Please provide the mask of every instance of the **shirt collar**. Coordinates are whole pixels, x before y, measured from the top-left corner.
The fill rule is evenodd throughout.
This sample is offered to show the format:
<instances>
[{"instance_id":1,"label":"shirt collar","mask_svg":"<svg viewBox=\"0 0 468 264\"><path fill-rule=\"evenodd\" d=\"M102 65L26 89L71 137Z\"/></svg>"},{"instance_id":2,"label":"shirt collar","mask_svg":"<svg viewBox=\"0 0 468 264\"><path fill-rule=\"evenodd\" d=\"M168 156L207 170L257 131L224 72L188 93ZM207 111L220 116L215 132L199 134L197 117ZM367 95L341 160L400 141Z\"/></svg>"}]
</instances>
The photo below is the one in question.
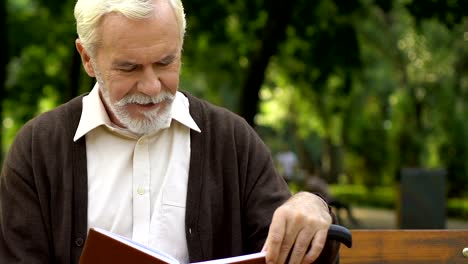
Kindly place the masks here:
<instances>
[{"instance_id":1,"label":"shirt collar","mask_svg":"<svg viewBox=\"0 0 468 264\"><path fill-rule=\"evenodd\" d=\"M102 125L110 127L114 127L108 115L99 95L99 86L97 82L89 94L83 97L83 103L82 112L78 127L75 133L74 140L75 142L92 130ZM188 98L180 92L176 92L175 98L172 104L171 114L171 118L191 129L200 133L201 131L191 116L189 110L189 103Z\"/></svg>"},{"instance_id":2,"label":"shirt collar","mask_svg":"<svg viewBox=\"0 0 468 264\"><path fill-rule=\"evenodd\" d=\"M178 121L179 122L189 128L197 132L201 133L200 129L190 114L189 107L189 101L187 97L182 93L180 92L176 92L175 100L173 102L171 112L171 118Z\"/></svg>"}]
</instances>

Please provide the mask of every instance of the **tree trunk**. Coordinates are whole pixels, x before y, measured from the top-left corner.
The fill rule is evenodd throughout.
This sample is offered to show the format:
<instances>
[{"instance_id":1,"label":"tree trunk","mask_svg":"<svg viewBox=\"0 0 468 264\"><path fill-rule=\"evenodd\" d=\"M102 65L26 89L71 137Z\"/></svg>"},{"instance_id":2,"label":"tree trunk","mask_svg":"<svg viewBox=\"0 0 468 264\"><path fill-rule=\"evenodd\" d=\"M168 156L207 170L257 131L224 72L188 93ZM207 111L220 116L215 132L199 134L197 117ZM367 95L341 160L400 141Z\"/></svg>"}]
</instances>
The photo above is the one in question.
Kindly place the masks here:
<instances>
[{"instance_id":1,"label":"tree trunk","mask_svg":"<svg viewBox=\"0 0 468 264\"><path fill-rule=\"evenodd\" d=\"M5 86L6 82L6 75L8 60L8 36L6 20L6 1L1 1L0 6L0 36L2 36L4 45L0 51L0 111L0 167L3 163L4 153L3 137L4 135L3 120L4 120L3 101L6 97L6 90Z\"/></svg>"},{"instance_id":2,"label":"tree trunk","mask_svg":"<svg viewBox=\"0 0 468 264\"><path fill-rule=\"evenodd\" d=\"M63 99L64 102L69 100L75 97L79 94L80 81L81 63L81 58L78 52L75 48L75 46L73 46L72 60L71 62L69 75L69 79L68 90L66 94Z\"/></svg>"},{"instance_id":3,"label":"tree trunk","mask_svg":"<svg viewBox=\"0 0 468 264\"><path fill-rule=\"evenodd\" d=\"M284 39L286 35L286 29L292 15L292 14L296 0L291 0L287 2L277 0L265 2L270 5L268 18L262 33L262 36L252 53L249 65L244 82L242 86L242 91L239 109L240 113L252 127L254 124L254 118L258 111L259 97L259 92L265 78L265 73L271 57L276 53L279 45Z\"/></svg>"}]
</instances>

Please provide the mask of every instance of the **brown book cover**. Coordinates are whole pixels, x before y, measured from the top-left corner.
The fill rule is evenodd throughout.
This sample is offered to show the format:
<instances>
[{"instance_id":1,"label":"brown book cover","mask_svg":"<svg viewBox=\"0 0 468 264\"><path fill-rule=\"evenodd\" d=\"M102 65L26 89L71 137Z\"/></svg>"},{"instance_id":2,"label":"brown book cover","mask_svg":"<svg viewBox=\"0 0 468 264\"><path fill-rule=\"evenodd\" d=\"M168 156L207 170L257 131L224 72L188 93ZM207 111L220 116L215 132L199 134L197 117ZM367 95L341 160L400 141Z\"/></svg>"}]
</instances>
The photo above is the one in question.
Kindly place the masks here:
<instances>
[{"instance_id":1,"label":"brown book cover","mask_svg":"<svg viewBox=\"0 0 468 264\"><path fill-rule=\"evenodd\" d=\"M147 264L180 264L177 260L166 253L144 246L124 237L100 228L90 228L88 235L80 260L80 264L126 264L130 263ZM265 252L256 253L235 257L199 262L196 264L221 264L228 263L251 264L265 264Z\"/></svg>"}]
</instances>

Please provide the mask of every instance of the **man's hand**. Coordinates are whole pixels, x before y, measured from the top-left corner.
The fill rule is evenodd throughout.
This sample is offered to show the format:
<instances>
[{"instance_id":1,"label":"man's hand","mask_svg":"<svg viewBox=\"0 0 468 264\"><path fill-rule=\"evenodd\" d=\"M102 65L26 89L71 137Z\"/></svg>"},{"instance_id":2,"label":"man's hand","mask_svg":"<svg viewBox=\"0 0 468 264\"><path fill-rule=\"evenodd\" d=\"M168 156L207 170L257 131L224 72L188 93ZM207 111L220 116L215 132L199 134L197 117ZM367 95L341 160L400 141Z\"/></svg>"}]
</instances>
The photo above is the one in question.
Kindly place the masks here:
<instances>
[{"instance_id":1,"label":"man's hand","mask_svg":"<svg viewBox=\"0 0 468 264\"><path fill-rule=\"evenodd\" d=\"M328 230L332 222L332 218L325 202L319 196L306 192L300 192L292 197L275 211L263 251L267 252L266 259L267 263L276 263L281 264L285 262L290 255L289 263L293 264L300 263L311 263L317 259L324 247L326 241Z\"/></svg>"}]
</instances>

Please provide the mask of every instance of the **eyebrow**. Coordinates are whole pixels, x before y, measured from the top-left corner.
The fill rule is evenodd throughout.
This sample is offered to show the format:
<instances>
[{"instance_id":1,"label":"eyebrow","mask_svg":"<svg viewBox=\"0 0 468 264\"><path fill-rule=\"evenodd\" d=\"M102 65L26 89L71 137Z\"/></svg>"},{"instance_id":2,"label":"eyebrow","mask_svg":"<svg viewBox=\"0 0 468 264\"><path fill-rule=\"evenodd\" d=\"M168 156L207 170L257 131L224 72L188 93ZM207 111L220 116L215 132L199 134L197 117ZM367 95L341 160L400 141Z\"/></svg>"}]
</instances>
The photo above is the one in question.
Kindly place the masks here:
<instances>
[{"instance_id":1,"label":"eyebrow","mask_svg":"<svg viewBox=\"0 0 468 264\"><path fill-rule=\"evenodd\" d=\"M125 67L134 66L138 64L128 61L122 61L118 60L114 62L113 61L112 66L117 67Z\"/></svg>"},{"instance_id":2,"label":"eyebrow","mask_svg":"<svg viewBox=\"0 0 468 264\"><path fill-rule=\"evenodd\" d=\"M130 61L120 60L118 60L114 62L111 64L115 67L123 67L136 66L140 65L140 64ZM165 63L169 63L173 61L177 56L177 54L171 54L166 56L157 62Z\"/></svg>"}]
</instances>

